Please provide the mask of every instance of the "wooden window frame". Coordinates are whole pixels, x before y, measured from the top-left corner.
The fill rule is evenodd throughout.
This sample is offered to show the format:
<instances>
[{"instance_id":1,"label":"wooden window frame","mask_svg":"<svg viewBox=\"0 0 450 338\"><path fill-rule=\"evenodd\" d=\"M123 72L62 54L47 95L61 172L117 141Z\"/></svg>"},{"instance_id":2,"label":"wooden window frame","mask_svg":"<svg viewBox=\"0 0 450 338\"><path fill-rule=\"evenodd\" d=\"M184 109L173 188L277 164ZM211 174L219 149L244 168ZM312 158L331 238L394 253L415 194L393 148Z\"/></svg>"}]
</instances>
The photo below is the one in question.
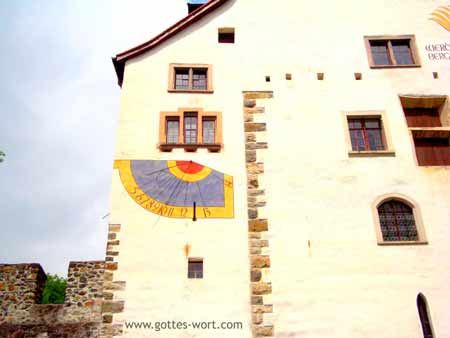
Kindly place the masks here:
<instances>
[{"instance_id":1,"label":"wooden window frame","mask_svg":"<svg viewBox=\"0 0 450 338\"><path fill-rule=\"evenodd\" d=\"M423 223L421 211L418 204L410 198L404 195L396 193L386 194L379 197L373 202L372 207L372 212L375 229L377 244L381 246L400 245L423 245L428 244ZM382 233L378 210L379 206L386 202L390 201L395 200L403 203L407 205L412 209L416 228L418 236L418 241L385 241Z\"/></svg>"},{"instance_id":2,"label":"wooden window frame","mask_svg":"<svg viewBox=\"0 0 450 338\"><path fill-rule=\"evenodd\" d=\"M347 146L347 152L349 157L373 157L386 156L390 157L395 156L395 151L393 145L390 131L389 126L386 115L384 111L354 111L352 112L346 111L342 113L343 126L345 133L345 139ZM381 130L382 140L384 148L383 150L353 150L351 139L350 130L348 121L351 119L375 119L375 118L380 120L381 126Z\"/></svg>"},{"instance_id":3,"label":"wooden window frame","mask_svg":"<svg viewBox=\"0 0 450 338\"><path fill-rule=\"evenodd\" d=\"M402 35L396 36L385 35L381 36L364 36L364 40L368 59L370 68L374 69L393 68L414 68L421 67L421 65L415 37L414 35ZM401 64L396 64L396 62L392 46L392 41L397 40L408 40L410 45L411 56L414 63L405 65ZM389 65L376 65L373 60L370 42L373 41L386 41L388 46L388 55L390 63Z\"/></svg>"},{"instance_id":4,"label":"wooden window frame","mask_svg":"<svg viewBox=\"0 0 450 338\"><path fill-rule=\"evenodd\" d=\"M195 93L204 94L213 93L213 82L212 65L208 64L185 64L171 63L169 66L169 71L168 92L173 93ZM193 69L205 69L207 74L207 88L203 90L201 89L193 89ZM189 89L176 89L175 79L176 69L189 69Z\"/></svg>"},{"instance_id":5,"label":"wooden window frame","mask_svg":"<svg viewBox=\"0 0 450 338\"><path fill-rule=\"evenodd\" d=\"M205 148L210 152L219 152L223 149L222 130L222 112L213 112L205 111L200 108L181 108L174 112L160 112L159 135L159 139L158 148L164 152L170 152L174 149L181 148L188 152L194 152L201 148ZM184 136L184 119L185 113L193 113L193 112L197 113L197 143L193 144L186 144ZM167 143L167 134L166 121L171 118L177 118L179 121L179 135L178 143ZM215 118L215 143L203 143L203 120L209 118Z\"/></svg>"}]
</instances>

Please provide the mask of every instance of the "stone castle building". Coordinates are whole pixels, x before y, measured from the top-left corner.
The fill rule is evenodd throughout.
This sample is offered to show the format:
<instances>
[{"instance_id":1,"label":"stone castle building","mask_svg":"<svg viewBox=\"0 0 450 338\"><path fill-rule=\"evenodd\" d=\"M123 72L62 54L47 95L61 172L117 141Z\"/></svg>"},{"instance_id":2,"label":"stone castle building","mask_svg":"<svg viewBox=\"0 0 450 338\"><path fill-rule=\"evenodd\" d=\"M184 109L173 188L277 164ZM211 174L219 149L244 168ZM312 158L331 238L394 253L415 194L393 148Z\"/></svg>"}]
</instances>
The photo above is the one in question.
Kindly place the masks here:
<instances>
[{"instance_id":1,"label":"stone castle building","mask_svg":"<svg viewBox=\"0 0 450 338\"><path fill-rule=\"evenodd\" d=\"M450 3L441 0L308 2L299 0L210 0L189 2L189 15L152 39L112 58L122 92L112 184L110 225L105 262L80 263L64 305L54 311L60 314L49 334L58 337L69 321L72 330L96 337L185 337L374 338L449 337L450 333L448 282L450 278L450 117L448 99L450 84ZM10 313L33 314L43 309L29 298L17 299L1 281L21 273L22 266L0 266L0 303L7 325L18 328L22 317ZM38 272L21 285L37 295L40 287Z\"/></svg>"}]
</instances>

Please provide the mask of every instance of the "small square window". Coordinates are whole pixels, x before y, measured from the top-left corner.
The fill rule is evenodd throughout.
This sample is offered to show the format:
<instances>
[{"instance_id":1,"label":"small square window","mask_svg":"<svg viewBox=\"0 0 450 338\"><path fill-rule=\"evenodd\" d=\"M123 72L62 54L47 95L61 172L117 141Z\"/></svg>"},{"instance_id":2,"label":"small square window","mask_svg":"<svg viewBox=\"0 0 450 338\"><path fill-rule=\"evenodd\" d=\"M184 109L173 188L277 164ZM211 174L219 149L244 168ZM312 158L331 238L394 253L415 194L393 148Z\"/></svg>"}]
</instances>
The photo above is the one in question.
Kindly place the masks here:
<instances>
[{"instance_id":1,"label":"small square window","mask_svg":"<svg viewBox=\"0 0 450 338\"><path fill-rule=\"evenodd\" d=\"M367 51L371 68L384 68L420 66L416 49L414 36L407 35L409 36L393 36L371 37L365 37Z\"/></svg>"},{"instance_id":2,"label":"small square window","mask_svg":"<svg viewBox=\"0 0 450 338\"><path fill-rule=\"evenodd\" d=\"M221 43L227 43L234 44L235 40L235 32L234 28L219 28L218 33L218 42Z\"/></svg>"},{"instance_id":3,"label":"small square window","mask_svg":"<svg viewBox=\"0 0 450 338\"><path fill-rule=\"evenodd\" d=\"M352 147L352 151L376 151L385 149L382 133L381 122L380 118L348 118L348 124L349 128Z\"/></svg>"},{"instance_id":4,"label":"small square window","mask_svg":"<svg viewBox=\"0 0 450 338\"><path fill-rule=\"evenodd\" d=\"M188 278L191 279L202 279L203 277L203 259L201 258L189 258L188 263Z\"/></svg>"},{"instance_id":5,"label":"small square window","mask_svg":"<svg viewBox=\"0 0 450 338\"><path fill-rule=\"evenodd\" d=\"M343 112L343 115L346 129L345 133L348 150L348 155L351 157L363 157L386 156L395 156L395 152L393 148L387 123L385 113L381 111L357 111L353 112Z\"/></svg>"},{"instance_id":6,"label":"small square window","mask_svg":"<svg viewBox=\"0 0 450 338\"><path fill-rule=\"evenodd\" d=\"M169 86L168 91L171 92L185 92L208 93L212 93L212 75L211 66L207 65L198 65L170 64Z\"/></svg>"}]
</instances>

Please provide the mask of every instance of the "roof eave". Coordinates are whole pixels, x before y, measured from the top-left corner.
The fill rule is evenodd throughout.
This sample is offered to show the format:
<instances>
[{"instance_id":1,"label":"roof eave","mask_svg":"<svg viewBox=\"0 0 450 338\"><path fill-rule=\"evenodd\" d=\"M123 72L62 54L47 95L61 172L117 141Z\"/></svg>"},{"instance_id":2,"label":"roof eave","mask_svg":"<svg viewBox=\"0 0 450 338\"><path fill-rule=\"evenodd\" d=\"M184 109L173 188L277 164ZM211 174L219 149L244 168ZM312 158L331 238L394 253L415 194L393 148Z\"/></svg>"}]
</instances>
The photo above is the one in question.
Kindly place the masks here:
<instances>
[{"instance_id":1,"label":"roof eave","mask_svg":"<svg viewBox=\"0 0 450 338\"><path fill-rule=\"evenodd\" d=\"M152 49L181 31L185 29L228 1L229 0L211 0L188 15L149 41L118 54L112 58L118 80L118 85L122 87L125 65L126 61L144 53Z\"/></svg>"}]
</instances>

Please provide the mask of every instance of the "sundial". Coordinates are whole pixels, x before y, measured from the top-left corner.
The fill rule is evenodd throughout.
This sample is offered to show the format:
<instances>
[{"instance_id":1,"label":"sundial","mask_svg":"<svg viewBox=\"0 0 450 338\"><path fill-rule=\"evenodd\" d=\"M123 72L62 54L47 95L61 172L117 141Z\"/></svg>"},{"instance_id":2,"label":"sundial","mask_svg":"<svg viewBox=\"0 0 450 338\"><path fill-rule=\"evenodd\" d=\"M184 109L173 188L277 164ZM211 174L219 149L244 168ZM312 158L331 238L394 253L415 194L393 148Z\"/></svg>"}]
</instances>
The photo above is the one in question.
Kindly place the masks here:
<instances>
[{"instance_id":1,"label":"sundial","mask_svg":"<svg viewBox=\"0 0 450 338\"><path fill-rule=\"evenodd\" d=\"M131 198L142 207L151 212L165 217L178 218L234 218L234 200L233 177L192 161L156 160L116 160L113 167L118 169L122 183Z\"/></svg>"}]
</instances>

